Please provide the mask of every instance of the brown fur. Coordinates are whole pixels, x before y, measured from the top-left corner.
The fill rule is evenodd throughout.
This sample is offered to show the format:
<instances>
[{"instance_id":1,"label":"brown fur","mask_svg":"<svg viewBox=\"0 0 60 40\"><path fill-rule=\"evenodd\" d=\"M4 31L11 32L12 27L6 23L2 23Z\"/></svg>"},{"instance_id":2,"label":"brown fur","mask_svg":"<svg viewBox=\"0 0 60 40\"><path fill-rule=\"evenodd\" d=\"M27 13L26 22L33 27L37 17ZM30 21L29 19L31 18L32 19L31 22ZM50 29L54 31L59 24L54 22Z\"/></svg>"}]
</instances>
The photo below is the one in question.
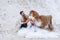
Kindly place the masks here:
<instances>
[{"instance_id":1,"label":"brown fur","mask_svg":"<svg viewBox=\"0 0 60 40\"><path fill-rule=\"evenodd\" d=\"M37 20L39 17L39 15L36 11L32 10L31 9L30 14Z\"/></svg>"},{"instance_id":2,"label":"brown fur","mask_svg":"<svg viewBox=\"0 0 60 40\"><path fill-rule=\"evenodd\" d=\"M30 15L32 15L36 20L40 20L39 19L42 21L41 28L43 28L44 29L47 24L49 29L49 30L53 30L52 21L52 16L50 15L46 16L42 15L39 15L36 11L32 10L30 11Z\"/></svg>"}]
</instances>

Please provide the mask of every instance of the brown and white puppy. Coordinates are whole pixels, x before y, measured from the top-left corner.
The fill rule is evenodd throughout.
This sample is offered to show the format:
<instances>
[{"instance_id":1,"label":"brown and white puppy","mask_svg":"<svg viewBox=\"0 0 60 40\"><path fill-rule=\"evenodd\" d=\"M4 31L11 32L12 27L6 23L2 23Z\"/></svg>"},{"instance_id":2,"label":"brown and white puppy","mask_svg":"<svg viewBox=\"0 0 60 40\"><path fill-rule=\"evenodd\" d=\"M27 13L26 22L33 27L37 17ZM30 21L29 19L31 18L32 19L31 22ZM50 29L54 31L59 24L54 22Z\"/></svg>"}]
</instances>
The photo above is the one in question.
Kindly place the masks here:
<instances>
[{"instance_id":1,"label":"brown and white puppy","mask_svg":"<svg viewBox=\"0 0 60 40\"><path fill-rule=\"evenodd\" d=\"M34 17L35 21L39 21L38 22L40 21L41 23L39 27L45 29L45 28L48 24L48 29L51 30L53 30L52 21L52 16L50 15L45 16L43 15L39 15L36 11L32 10L30 11L30 15Z\"/></svg>"}]
</instances>

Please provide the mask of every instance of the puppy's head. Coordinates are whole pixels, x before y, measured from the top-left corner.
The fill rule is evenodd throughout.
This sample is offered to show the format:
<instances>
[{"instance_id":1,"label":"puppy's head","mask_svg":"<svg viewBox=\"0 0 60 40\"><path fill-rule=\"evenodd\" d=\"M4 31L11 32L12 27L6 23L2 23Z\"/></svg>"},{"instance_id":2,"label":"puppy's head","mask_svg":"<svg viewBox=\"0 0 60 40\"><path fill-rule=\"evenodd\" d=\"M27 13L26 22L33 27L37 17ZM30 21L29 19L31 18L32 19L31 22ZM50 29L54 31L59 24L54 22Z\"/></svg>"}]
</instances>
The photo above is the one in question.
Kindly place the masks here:
<instances>
[{"instance_id":1,"label":"puppy's head","mask_svg":"<svg viewBox=\"0 0 60 40\"><path fill-rule=\"evenodd\" d=\"M33 18L38 19L39 15L36 11L32 10L31 10L29 15L35 17Z\"/></svg>"}]
</instances>

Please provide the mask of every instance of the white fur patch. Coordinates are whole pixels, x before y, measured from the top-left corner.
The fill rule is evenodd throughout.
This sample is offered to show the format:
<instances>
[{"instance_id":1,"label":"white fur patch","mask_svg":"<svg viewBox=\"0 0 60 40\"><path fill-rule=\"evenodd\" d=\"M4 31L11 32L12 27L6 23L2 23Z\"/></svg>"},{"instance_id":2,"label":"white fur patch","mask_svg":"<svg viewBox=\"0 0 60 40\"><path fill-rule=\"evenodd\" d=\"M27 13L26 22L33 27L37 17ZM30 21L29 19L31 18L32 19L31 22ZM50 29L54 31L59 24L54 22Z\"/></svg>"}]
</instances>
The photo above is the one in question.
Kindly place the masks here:
<instances>
[{"instance_id":1,"label":"white fur patch","mask_svg":"<svg viewBox=\"0 0 60 40\"><path fill-rule=\"evenodd\" d=\"M38 20L35 20L35 24L38 26L41 26L42 21L40 20L36 21ZM31 15L29 18L33 20L36 19Z\"/></svg>"},{"instance_id":2,"label":"white fur patch","mask_svg":"<svg viewBox=\"0 0 60 40\"><path fill-rule=\"evenodd\" d=\"M29 18L33 20L35 18L33 16L29 16Z\"/></svg>"},{"instance_id":3,"label":"white fur patch","mask_svg":"<svg viewBox=\"0 0 60 40\"><path fill-rule=\"evenodd\" d=\"M42 23L40 19L39 21L35 21L35 23L38 27L41 26Z\"/></svg>"}]
</instances>

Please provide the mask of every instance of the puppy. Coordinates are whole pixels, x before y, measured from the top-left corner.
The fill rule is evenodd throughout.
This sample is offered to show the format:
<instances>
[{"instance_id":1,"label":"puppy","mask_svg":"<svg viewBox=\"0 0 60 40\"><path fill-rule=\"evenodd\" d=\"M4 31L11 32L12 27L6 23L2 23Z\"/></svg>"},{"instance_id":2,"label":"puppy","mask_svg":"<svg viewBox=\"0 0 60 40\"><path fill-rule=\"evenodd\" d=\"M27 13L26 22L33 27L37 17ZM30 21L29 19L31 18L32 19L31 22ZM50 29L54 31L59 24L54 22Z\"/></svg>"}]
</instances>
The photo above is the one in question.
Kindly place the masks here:
<instances>
[{"instance_id":1,"label":"puppy","mask_svg":"<svg viewBox=\"0 0 60 40\"><path fill-rule=\"evenodd\" d=\"M34 17L35 21L42 22L38 24L40 24L39 27L43 29L45 29L45 28L48 24L48 29L51 30L53 30L52 21L52 16L50 15L46 16L42 15L39 15L36 11L32 10L30 11L30 15Z\"/></svg>"}]
</instances>

